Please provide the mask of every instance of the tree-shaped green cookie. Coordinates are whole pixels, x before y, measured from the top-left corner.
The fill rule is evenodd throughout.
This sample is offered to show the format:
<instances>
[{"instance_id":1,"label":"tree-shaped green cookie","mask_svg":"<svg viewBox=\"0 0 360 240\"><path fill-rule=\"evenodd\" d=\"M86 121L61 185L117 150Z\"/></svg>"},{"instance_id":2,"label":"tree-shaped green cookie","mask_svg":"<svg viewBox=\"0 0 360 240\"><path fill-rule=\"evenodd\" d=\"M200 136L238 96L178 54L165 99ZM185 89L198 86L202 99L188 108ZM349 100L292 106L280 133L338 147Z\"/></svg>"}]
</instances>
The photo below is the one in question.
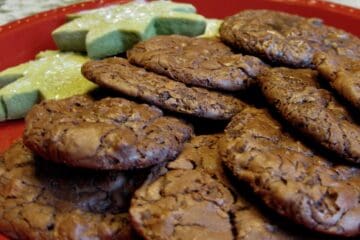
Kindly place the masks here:
<instances>
[{"instance_id":1,"label":"tree-shaped green cookie","mask_svg":"<svg viewBox=\"0 0 360 240\"><path fill-rule=\"evenodd\" d=\"M139 41L144 40L156 35L173 34L177 34L191 36L197 36L204 32L206 25L206 20L203 16L196 14L196 10L191 4L175 3L168 1L155 1L147 3L132 2L127 4L123 4L96 10L70 15L71 21L56 29L52 34L54 40L59 49L66 51L86 51L91 58L100 58L114 55L124 52Z\"/></svg>"},{"instance_id":2,"label":"tree-shaped green cookie","mask_svg":"<svg viewBox=\"0 0 360 240\"><path fill-rule=\"evenodd\" d=\"M90 59L86 57L72 53L62 53L55 51L46 51L37 55L37 59L0 72L0 121L23 118L31 107L42 99L59 99L69 97L78 94L83 94L97 87L96 85L85 79L81 73L81 67L83 63Z\"/></svg>"}]
</instances>

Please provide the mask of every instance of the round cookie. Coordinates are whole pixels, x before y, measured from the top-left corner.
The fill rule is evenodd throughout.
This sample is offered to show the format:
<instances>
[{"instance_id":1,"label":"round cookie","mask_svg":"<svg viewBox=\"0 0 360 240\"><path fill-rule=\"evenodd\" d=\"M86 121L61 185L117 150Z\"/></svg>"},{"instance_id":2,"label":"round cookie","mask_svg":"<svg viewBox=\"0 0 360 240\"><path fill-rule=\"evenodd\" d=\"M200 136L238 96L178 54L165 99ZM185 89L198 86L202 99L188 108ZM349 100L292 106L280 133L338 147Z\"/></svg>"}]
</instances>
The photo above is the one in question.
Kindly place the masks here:
<instances>
[{"instance_id":1,"label":"round cookie","mask_svg":"<svg viewBox=\"0 0 360 240\"><path fill-rule=\"evenodd\" d=\"M174 158L181 151L183 144L192 134L192 128L179 119L163 116L162 110L145 104L139 104L120 98L107 98L97 101L84 96L76 96L62 100L53 100L45 101L33 107L26 118L26 127L24 135L24 143L37 154L48 160L78 167L98 169L114 169L121 170L147 167Z\"/></svg>"},{"instance_id":2,"label":"round cookie","mask_svg":"<svg viewBox=\"0 0 360 240\"><path fill-rule=\"evenodd\" d=\"M344 159L356 163L360 163L360 128L357 124L353 122L346 109L336 101L336 99L326 90L318 87L317 72L307 69L272 68L266 71L258 78L263 93L270 104L274 106L281 115L285 119L293 126L298 129L306 135L312 140L320 144L329 150L336 153Z\"/></svg>"},{"instance_id":3,"label":"round cookie","mask_svg":"<svg viewBox=\"0 0 360 240\"><path fill-rule=\"evenodd\" d=\"M239 240L268 239L277 239L281 240L296 239L316 239L313 233L307 232L284 219L277 216L272 212L267 211L254 201L253 196L248 197L248 192L229 179L223 168L217 146L222 134L215 135L203 135L194 137L190 142L186 143L183 152L173 161L168 163L167 167L171 172L175 170L191 171L187 174L192 174L194 170L203 172L200 175L209 175L215 181L224 185L227 189L231 191L235 201L229 210L231 229L225 228L221 238L218 234L212 235L208 235L200 239L228 239L231 233L234 239ZM168 220L173 216L178 216L179 211L177 209L167 208L164 203L163 207L166 217L155 217L156 226L148 224L142 224L146 222L142 220L134 224L139 224L138 231L146 233L155 229L170 229L173 223ZM168 177L165 169L165 177L154 176L138 191L146 191L149 195L158 191L158 186L162 184ZM132 205L136 214L147 215L146 209L158 208L162 203L160 198L152 205L151 201L140 206L147 206L139 210L139 205ZM169 237L166 231L157 231L155 236L159 239L189 239L188 234L180 235L180 232L174 231L174 234ZM209 233L211 225L204 225L205 229L201 228L191 228L192 236L202 236L203 232ZM188 216L195 214L192 208L180 207L182 214ZM209 215L201 214L198 221L208 222ZM207 205L203 205L198 210L205 214L208 210ZM178 184L183 184L183 180L180 176L177 180L173 180L173 185ZM145 235L145 239L153 239L154 236ZM153 218L145 220L151 222ZM231 232L225 232L232 230Z\"/></svg>"},{"instance_id":4,"label":"round cookie","mask_svg":"<svg viewBox=\"0 0 360 240\"><path fill-rule=\"evenodd\" d=\"M82 72L86 78L101 86L112 89L126 95L133 97L139 98L147 102L171 111L188 114L200 117L212 119L229 119L238 112L242 110L246 105L238 99L232 96L201 88L187 86L183 83L172 80L164 76L158 75L152 72L148 72L144 69L132 65L125 59L115 57L97 61L91 61L83 65Z\"/></svg>"},{"instance_id":5,"label":"round cookie","mask_svg":"<svg viewBox=\"0 0 360 240\"><path fill-rule=\"evenodd\" d=\"M32 152L19 141L10 147L0 158L0 232L13 239L47 239L51 240L70 239L134 239L127 211L132 193L143 181L147 177L148 170L141 170L124 172L114 171L98 171L79 169L75 169L45 161L34 156Z\"/></svg>"},{"instance_id":6,"label":"round cookie","mask_svg":"<svg viewBox=\"0 0 360 240\"><path fill-rule=\"evenodd\" d=\"M218 151L218 143L224 135L222 134L214 135L202 135L194 137L191 141L186 143L182 152L174 161L167 163L167 168L171 170L181 169L186 170L199 170L207 173L214 179L223 184L232 192L235 202L232 206L230 212L232 216L232 226L234 239L239 240L246 240L263 239L274 240L272 239L284 240L317 239L315 233L310 233L290 223L285 219L276 215L272 212L267 211L261 206L259 202L254 201L253 197L248 191L237 185L226 173L222 165L221 158Z\"/></svg>"},{"instance_id":7,"label":"round cookie","mask_svg":"<svg viewBox=\"0 0 360 240\"><path fill-rule=\"evenodd\" d=\"M131 219L134 226L141 235L146 239L216 239L229 240L233 239L231 228L231 222L229 212L233 202L233 198L228 189L205 173L195 170L175 170L167 173L151 183L145 184L135 193L130 210Z\"/></svg>"},{"instance_id":8,"label":"round cookie","mask_svg":"<svg viewBox=\"0 0 360 240\"><path fill-rule=\"evenodd\" d=\"M337 54L351 57L360 58L360 40L356 37L339 29L324 25L321 19L307 18L282 12L265 10L247 10L226 18L220 28L220 33L221 39L230 45L241 50L269 61L276 64L283 64L295 67L313 67L313 55L318 51L332 52Z\"/></svg>"},{"instance_id":9,"label":"round cookie","mask_svg":"<svg viewBox=\"0 0 360 240\"><path fill-rule=\"evenodd\" d=\"M315 153L285 132L279 123L272 118L266 111L252 108L247 108L232 119L225 131L225 137L220 141L219 148L222 159L225 164L237 178L249 184L256 194L262 198L265 204L280 214L292 219L296 222L316 231L341 236L358 236L360 232L360 205L359 201L360 195L360 169L343 165L335 165Z\"/></svg>"},{"instance_id":10,"label":"round cookie","mask_svg":"<svg viewBox=\"0 0 360 240\"><path fill-rule=\"evenodd\" d=\"M164 75L168 77L186 84L209 88L231 91L235 91L245 89L254 84L256 76L265 65L257 58L252 56L244 56L240 54L233 54L230 48L225 45L218 39L194 38L176 35L158 36L139 43L127 52L129 62L144 67L148 70Z\"/></svg>"},{"instance_id":11,"label":"round cookie","mask_svg":"<svg viewBox=\"0 0 360 240\"><path fill-rule=\"evenodd\" d=\"M336 91L342 96L356 108L360 111L360 59L357 60L342 56L338 56L334 54L317 53L314 57L314 63L316 68L323 77L328 80L332 88Z\"/></svg>"}]
</instances>

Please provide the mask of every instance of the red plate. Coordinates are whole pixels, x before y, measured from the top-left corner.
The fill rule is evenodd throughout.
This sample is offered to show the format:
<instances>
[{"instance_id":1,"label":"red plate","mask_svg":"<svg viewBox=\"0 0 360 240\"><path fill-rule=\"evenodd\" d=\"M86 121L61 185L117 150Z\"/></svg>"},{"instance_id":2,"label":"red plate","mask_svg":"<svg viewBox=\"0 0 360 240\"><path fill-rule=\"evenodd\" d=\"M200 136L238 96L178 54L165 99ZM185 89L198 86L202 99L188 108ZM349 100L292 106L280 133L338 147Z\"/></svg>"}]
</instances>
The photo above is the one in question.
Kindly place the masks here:
<instances>
[{"instance_id":1,"label":"red plate","mask_svg":"<svg viewBox=\"0 0 360 240\"><path fill-rule=\"evenodd\" d=\"M127 0L96 0L44 12L38 14L0 27L0 71L8 67L16 65L34 58L39 51L49 49L56 49L50 34L54 29L65 22L65 15L71 13L86 9L91 9L114 3L120 3L127 2ZM360 37L360 10L316 0L262 0L240 1L227 1L220 4L218 0L183 0L180 2L188 2L194 4L197 8L199 12L207 17L220 18L234 14L239 11L245 9L268 9L284 11L301 15L307 17L318 17L324 19L326 23L350 32ZM17 121L9 121L4 123L0 123L0 152L4 151L13 141L21 136L24 126L22 119ZM6 239L0 235L0 240Z\"/></svg>"}]
</instances>

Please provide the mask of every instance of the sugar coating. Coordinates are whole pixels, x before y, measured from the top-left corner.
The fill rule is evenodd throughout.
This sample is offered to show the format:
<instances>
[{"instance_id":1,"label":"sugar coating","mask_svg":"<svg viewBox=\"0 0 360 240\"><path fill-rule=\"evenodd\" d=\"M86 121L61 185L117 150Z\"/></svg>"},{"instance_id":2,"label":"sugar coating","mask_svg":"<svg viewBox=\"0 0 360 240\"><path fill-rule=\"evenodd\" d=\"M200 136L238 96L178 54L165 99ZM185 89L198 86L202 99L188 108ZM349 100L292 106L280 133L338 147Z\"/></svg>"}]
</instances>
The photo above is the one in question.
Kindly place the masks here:
<instances>
[{"instance_id":1,"label":"sugar coating","mask_svg":"<svg viewBox=\"0 0 360 240\"><path fill-rule=\"evenodd\" d=\"M81 74L80 70L82 64L86 62L89 58L73 53L60 53L56 51L46 51L38 54L35 60L10 68L0 72L0 105L0 121L23 118L33 105L43 99L60 99L79 94L83 94L95 88L96 85L85 79Z\"/></svg>"},{"instance_id":2,"label":"sugar coating","mask_svg":"<svg viewBox=\"0 0 360 240\"><path fill-rule=\"evenodd\" d=\"M205 38L209 38L220 37L219 30L221 25L223 21L224 20L216 19L206 19L206 27L205 32L201 35L197 37Z\"/></svg>"},{"instance_id":3,"label":"sugar coating","mask_svg":"<svg viewBox=\"0 0 360 240\"><path fill-rule=\"evenodd\" d=\"M206 22L204 17L195 13L196 9L191 4L175 3L167 1L155 1L150 3L134 2L113 6L96 10L82 12L68 16L72 20L54 31L52 35L59 49L66 51L86 51L91 58L100 58L113 55L124 52L137 42L151 37L156 35L169 34L178 34L192 36L196 36L204 33L206 26Z\"/></svg>"}]
</instances>

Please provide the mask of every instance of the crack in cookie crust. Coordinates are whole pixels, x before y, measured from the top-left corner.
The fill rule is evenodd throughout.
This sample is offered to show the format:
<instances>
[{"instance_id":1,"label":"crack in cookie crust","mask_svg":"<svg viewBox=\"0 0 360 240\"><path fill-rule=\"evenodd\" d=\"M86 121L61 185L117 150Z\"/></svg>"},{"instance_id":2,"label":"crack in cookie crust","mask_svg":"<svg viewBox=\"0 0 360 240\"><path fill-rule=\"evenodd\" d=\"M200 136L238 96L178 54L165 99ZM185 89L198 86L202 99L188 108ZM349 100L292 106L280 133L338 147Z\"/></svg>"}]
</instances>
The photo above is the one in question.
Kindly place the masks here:
<instances>
[{"instance_id":1,"label":"crack in cookie crust","mask_svg":"<svg viewBox=\"0 0 360 240\"><path fill-rule=\"evenodd\" d=\"M52 239L56 240L65 239L132 239L132 232L127 211L132 193L143 181L146 177L148 170L133 172L121 172L117 171L100 172L89 170L76 170L39 159L20 141L11 146L0 158L0 208L0 231L13 239Z\"/></svg>"},{"instance_id":2,"label":"crack in cookie crust","mask_svg":"<svg viewBox=\"0 0 360 240\"><path fill-rule=\"evenodd\" d=\"M212 119L229 119L244 108L247 107L245 103L235 97L218 92L196 87L192 87L188 86L183 83L172 80L164 76L149 72L142 68L131 65L126 59L114 57L98 61L91 61L83 65L82 70L83 75L88 79L104 87L112 89L129 96L138 98L162 108L172 111Z\"/></svg>"},{"instance_id":3,"label":"crack in cookie crust","mask_svg":"<svg viewBox=\"0 0 360 240\"><path fill-rule=\"evenodd\" d=\"M317 80L317 72L307 69L272 68L264 72L259 78L262 91L269 103L276 108L276 109L286 121L306 135L314 141L320 144L329 150L336 153L344 159L356 163L360 163L360 128L351 118L346 109L326 90L319 87Z\"/></svg>"},{"instance_id":4,"label":"crack in cookie crust","mask_svg":"<svg viewBox=\"0 0 360 240\"><path fill-rule=\"evenodd\" d=\"M321 19L313 18L306 18L295 15L282 12L265 10L245 10L226 18L220 28L221 39L228 44L243 51L262 58L273 63L294 67L314 67L313 58L315 53L320 51L345 56L360 58L360 39L353 35L342 30L332 27L324 25Z\"/></svg>"},{"instance_id":5,"label":"crack in cookie crust","mask_svg":"<svg viewBox=\"0 0 360 240\"><path fill-rule=\"evenodd\" d=\"M137 44L130 50L126 53L131 64L132 63L144 67L148 70L164 75L168 77L186 84L209 88L231 91L244 90L255 83L255 78L265 65L257 58L252 56L246 56L239 54L234 54L230 48L217 39L190 38L185 36L172 35L170 36L158 36Z\"/></svg>"},{"instance_id":6,"label":"crack in cookie crust","mask_svg":"<svg viewBox=\"0 0 360 240\"><path fill-rule=\"evenodd\" d=\"M26 118L26 127L24 137L24 141L27 146L45 159L78 167L101 169L116 169L121 170L137 168L144 168L174 158L181 151L183 144L192 135L192 128L179 119L164 116L160 109L144 104L139 104L120 98L107 98L97 101L81 95L62 100L49 100L36 105L29 113Z\"/></svg>"},{"instance_id":7,"label":"crack in cookie crust","mask_svg":"<svg viewBox=\"0 0 360 240\"><path fill-rule=\"evenodd\" d=\"M226 134L220 144L221 155L224 162L239 179L250 184L255 193L261 196L265 203L280 214L292 219L298 223L317 231L325 233L343 236L354 236L359 235L360 217L360 207L359 202L360 194L359 181L360 173L358 169L346 166L336 165L317 155L301 143L283 131L279 123L274 120L265 110L261 110L248 108L233 118L226 130Z\"/></svg>"}]
</instances>

